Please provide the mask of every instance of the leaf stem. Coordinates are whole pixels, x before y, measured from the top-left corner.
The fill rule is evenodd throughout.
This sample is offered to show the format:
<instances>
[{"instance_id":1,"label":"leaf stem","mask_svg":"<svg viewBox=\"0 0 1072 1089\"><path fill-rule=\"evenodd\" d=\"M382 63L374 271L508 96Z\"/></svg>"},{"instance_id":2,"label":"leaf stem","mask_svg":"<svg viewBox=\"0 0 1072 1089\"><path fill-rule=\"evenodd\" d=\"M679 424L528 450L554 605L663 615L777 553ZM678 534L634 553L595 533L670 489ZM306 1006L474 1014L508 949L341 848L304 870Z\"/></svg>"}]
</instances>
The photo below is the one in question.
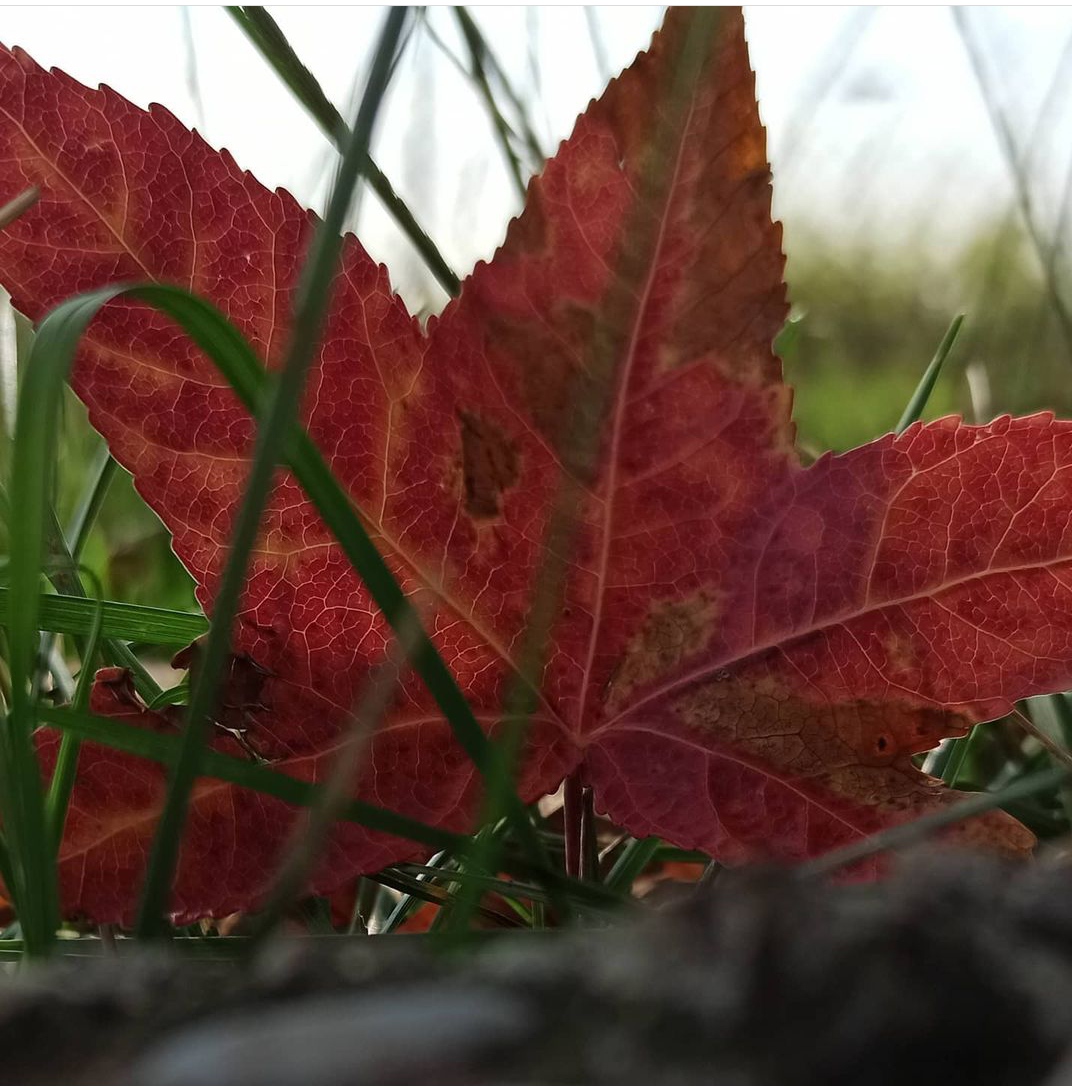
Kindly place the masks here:
<instances>
[{"instance_id":1,"label":"leaf stem","mask_svg":"<svg viewBox=\"0 0 1072 1089\"><path fill-rule=\"evenodd\" d=\"M566 777L563 788L563 816L565 859L565 873L572 878L579 878L581 871L581 843L582 837L581 828L583 808L583 787L577 772L572 772Z\"/></svg>"}]
</instances>

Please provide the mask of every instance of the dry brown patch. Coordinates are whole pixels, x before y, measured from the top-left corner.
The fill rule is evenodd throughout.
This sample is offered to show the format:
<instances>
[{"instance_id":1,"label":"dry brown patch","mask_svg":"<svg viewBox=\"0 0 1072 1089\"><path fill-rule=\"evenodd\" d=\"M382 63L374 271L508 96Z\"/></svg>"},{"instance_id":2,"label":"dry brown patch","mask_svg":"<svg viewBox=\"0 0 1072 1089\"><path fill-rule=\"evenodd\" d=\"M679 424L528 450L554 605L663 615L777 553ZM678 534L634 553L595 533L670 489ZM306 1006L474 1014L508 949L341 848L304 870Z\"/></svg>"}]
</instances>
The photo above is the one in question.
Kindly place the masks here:
<instances>
[{"instance_id":1,"label":"dry brown patch","mask_svg":"<svg viewBox=\"0 0 1072 1089\"><path fill-rule=\"evenodd\" d=\"M458 411L461 423L462 465L466 511L475 518L493 518L502 514L502 496L504 491L516 483L519 475L519 457L516 447L495 424L472 413Z\"/></svg>"}]
</instances>

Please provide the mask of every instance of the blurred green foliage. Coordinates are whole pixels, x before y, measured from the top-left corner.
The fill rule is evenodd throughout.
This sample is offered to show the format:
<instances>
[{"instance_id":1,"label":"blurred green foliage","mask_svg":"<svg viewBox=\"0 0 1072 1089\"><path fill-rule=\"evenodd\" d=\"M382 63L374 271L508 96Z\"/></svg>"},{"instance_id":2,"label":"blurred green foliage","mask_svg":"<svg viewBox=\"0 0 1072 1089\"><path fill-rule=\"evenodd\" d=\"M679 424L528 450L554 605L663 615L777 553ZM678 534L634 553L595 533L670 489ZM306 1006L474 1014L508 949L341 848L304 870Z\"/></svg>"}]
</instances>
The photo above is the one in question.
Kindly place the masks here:
<instances>
[{"instance_id":1,"label":"blurred green foliage","mask_svg":"<svg viewBox=\"0 0 1072 1089\"><path fill-rule=\"evenodd\" d=\"M1041 261L1027 245L1018 222L1012 219L981 232L957 253L937 253L925 238L909 236L894 241L824 239L815 232L796 230L787 237L787 275L795 325L782 339L786 376L795 389L795 414L802 444L811 452L849 449L892 429L953 317L959 311L966 315L963 329L930 400L925 419L955 413L974 423L1005 413L1022 414L1048 408L1063 416L1072 415L1072 352L1052 308Z\"/></svg>"}]
</instances>

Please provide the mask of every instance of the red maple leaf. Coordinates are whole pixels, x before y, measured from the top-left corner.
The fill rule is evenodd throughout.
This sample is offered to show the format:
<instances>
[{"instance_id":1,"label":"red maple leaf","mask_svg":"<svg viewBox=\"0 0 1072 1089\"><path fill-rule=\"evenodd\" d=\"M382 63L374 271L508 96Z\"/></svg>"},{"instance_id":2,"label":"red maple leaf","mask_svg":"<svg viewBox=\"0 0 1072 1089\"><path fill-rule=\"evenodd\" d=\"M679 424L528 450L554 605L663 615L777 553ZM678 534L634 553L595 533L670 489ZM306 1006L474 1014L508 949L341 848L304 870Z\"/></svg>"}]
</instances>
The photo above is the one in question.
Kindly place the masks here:
<instances>
[{"instance_id":1,"label":"red maple leaf","mask_svg":"<svg viewBox=\"0 0 1072 1089\"><path fill-rule=\"evenodd\" d=\"M531 800L575 772L594 788L597 807L638 837L653 834L731 862L762 856L804 858L947 804L955 795L916 770L909 756L1008 710L1013 700L1072 683L1072 425L1043 415L971 427L946 418L803 468L795 453L790 394L770 345L787 315L779 227L771 222L769 171L739 13L727 13L703 40L688 34L695 14L679 10L628 71L592 104L538 179L493 262L480 265L425 335L356 240L348 238L326 335L309 384L303 418L489 730L498 718L522 642L550 519L565 475L577 496L575 527L519 788ZM0 235L0 276L18 308L35 320L72 293L125 279L174 282L214 300L277 367L312 218L284 192L270 193L157 106L143 112L107 88L92 91L16 51L0 53L0 203L34 184L42 200ZM174 327L142 304L112 303L91 327L72 382L95 424L165 522L209 612L246 470L252 422L215 370ZM237 649L268 669L251 741L286 772L310 779L329 767L340 723L390 639L384 622L297 484L282 474L264 520L238 625ZM103 920L129 918L163 791L159 769L97 746L85 749L60 862L64 907ZM285 804L206 778L195 795L172 906L178 920L251 907L269 875L295 815ZM450 828L470 828L480 784L426 691L410 676L372 745L359 793L368 800ZM339 830L313 885L323 892L412 853L412 846L350 825ZM971 822L963 834L1019 851L1031 845L1027 830L1000 813ZM592 457L579 457L560 424L579 405L600 407ZM97 690L96 708L144 718L115 684ZM686 43L701 51L699 80L679 86Z\"/></svg>"}]
</instances>

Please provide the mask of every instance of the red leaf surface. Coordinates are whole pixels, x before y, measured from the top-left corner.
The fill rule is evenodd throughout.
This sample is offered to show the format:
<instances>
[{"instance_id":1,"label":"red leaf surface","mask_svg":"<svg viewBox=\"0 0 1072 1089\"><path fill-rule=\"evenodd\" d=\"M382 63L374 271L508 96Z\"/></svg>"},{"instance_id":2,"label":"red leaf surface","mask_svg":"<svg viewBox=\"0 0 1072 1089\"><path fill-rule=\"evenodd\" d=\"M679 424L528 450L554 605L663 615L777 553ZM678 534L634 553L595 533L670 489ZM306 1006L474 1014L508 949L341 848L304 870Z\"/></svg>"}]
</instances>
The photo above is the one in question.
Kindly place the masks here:
<instances>
[{"instance_id":1,"label":"red leaf surface","mask_svg":"<svg viewBox=\"0 0 1072 1089\"><path fill-rule=\"evenodd\" d=\"M492 263L480 265L425 336L356 239L348 238L325 340L309 385L303 417L490 731L516 666L564 468L579 495L572 544L520 786L526 799L551 790L574 769L594 788L598 808L637 836L653 834L731 862L762 856L801 859L947 804L957 796L915 770L909 756L1008 709L1015 699L1072 684L1072 425L1044 415L974 427L944 419L803 468L795 454L790 395L770 346L786 315L779 227L771 223L769 173L739 12L728 12L698 41L692 11L673 11L652 47L588 109L537 181ZM270 193L158 106L142 112L107 88L92 91L14 51L0 53L0 203L36 184L42 200L0 235L0 275L18 307L34 319L77 290L147 277L188 287L219 304L274 367L285 349L294 284L313 220L284 192ZM210 611L250 450L251 422L218 375L176 329L140 304L111 304L92 327L72 381L95 423L167 526ZM284 770L309 779L329 766L340 722L388 645L386 626L294 480L282 473L261 532L238 626L237 648L271 670L252 741ZM163 789L158 769L87 745L62 855L64 907L101 920L129 919ZM257 901L294 817L287 805L206 779L196 794L172 906L178 920L248 908ZM470 828L480 784L426 691L408 676L367 760L360 796L444 827ZM339 831L313 885L321 892L412 853L412 846L349 826ZM1031 835L1000 813L964 825L962 835L1015 852L1028 849ZM580 403L598 423L594 457L581 456L560 425ZM115 685L97 690L97 709L146 718ZM679 74L696 60L699 77L683 88Z\"/></svg>"}]
</instances>

